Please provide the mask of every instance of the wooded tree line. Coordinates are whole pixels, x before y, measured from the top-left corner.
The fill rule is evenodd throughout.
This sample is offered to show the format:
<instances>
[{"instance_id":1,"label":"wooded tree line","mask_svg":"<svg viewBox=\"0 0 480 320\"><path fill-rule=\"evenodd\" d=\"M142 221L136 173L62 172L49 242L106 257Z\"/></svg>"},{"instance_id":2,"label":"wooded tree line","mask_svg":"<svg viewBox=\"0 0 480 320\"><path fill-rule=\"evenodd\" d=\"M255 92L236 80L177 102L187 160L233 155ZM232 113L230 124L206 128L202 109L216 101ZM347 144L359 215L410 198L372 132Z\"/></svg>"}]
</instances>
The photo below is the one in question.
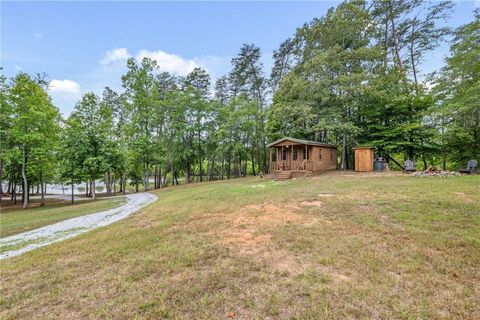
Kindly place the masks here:
<instances>
[{"instance_id":1,"label":"wooded tree line","mask_svg":"<svg viewBox=\"0 0 480 320\"><path fill-rule=\"evenodd\" d=\"M270 77L264 73L260 48L252 44L244 44L232 62L231 71L213 82L205 70L197 68L184 77L159 71L155 61L145 58L141 62L129 58L122 80L122 93L106 88L101 96L91 93L84 94L69 117L64 120L48 95L48 82L42 77L19 73L13 79L0 78L1 136L0 172L3 192L8 192L15 201L18 189L27 208L30 193L45 194L45 183L60 182L72 185L78 184L85 184L85 193L96 198L96 180L104 181L107 194L126 191L127 187L146 190L195 181L226 179L268 171L266 142L285 136L289 136L336 144L340 151L339 167L345 169L353 166L351 147L363 144L374 146L381 155L408 158L431 164L456 165L471 158L478 158L480 149L479 72L480 42L478 9L474 21L454 31L442 26L441 21L447 19L453 5L450 1L430 3L418 0L378 0L373 2L347 1L329 10L327 14L304 25L290 38L283 42L273 56L274 62ZM420 67L427 53L452 37L451 53L444 66L438 73L422 79Z\"/></svg>"},{"instance_id":2,"label":"wooded tree line","mask_svg":"<svg viewBox=\"0 0 480 320\"><path fill-rule=\"evenodd\" d=\"M291 136L336 144L341 151L340 168L353 168L353 146L364 145L375 147L379 155L414 160L423 164L440 165L445 169L448 163L454 167L480 155L479 78L480 58L479 9L475 11L475 20L455 30L445 27L453 6L451 1L431 2L419 0L375 0L370 2L360 1L347 1L329 10L325 16L314 20L298 29L294 36L284 42L274 56L275 64L271 75L277 86L267 120L268 131L271 137ZM443 68L422 80L420 68L427 54L452 37L451 54Z\"/></svg>"}]
</instances>

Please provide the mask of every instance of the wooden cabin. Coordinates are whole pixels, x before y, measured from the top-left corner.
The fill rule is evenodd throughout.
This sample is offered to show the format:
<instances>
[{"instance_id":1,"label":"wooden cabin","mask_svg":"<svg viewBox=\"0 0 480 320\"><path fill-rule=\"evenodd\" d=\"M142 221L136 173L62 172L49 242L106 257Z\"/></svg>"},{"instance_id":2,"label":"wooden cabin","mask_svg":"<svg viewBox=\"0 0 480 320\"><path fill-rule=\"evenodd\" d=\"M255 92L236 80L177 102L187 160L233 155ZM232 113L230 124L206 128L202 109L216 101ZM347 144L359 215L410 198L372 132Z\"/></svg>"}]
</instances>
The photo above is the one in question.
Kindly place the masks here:
<instances>
[{"instance_id":1,"label":"wooden cabin","mask_svg":"<svg viewBox=\"0 0 480 320\"><path fill-rule=\"evenodd\" d=\"M278 180L284 180L297 177L310 175L328 170L335 170L337 163L337 148L333 145L311 141L297 139L286 137L270 143L268 146L270 153L270 173L272 178Z\"/></svg>"}]
</instances>

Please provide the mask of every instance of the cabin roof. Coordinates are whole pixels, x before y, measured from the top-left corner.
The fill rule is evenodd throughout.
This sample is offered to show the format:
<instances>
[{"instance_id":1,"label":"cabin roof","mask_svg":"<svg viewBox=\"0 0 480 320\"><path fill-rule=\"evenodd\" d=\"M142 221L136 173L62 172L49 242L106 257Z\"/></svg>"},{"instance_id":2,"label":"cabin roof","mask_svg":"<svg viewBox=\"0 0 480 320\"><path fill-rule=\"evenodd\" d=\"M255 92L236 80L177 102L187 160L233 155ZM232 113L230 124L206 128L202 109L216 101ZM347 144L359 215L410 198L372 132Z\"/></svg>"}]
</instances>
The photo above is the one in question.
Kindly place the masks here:
<instances>
[{"instance_id":1,"label":"cabin roof","mask_svg":"<svg viewBox=\"0 0 480 320\"><path fill-rule=\"evenodd\" d=\"M307 145L312 145L325 147L332 148L336 148L336 146L331 144L322 143L314 141L303 140L289 137L286 137L279 139L267 145L267 147L272 147L280 143L285 141L289 141L300 144Z\"/></svg>"}]
</instances>

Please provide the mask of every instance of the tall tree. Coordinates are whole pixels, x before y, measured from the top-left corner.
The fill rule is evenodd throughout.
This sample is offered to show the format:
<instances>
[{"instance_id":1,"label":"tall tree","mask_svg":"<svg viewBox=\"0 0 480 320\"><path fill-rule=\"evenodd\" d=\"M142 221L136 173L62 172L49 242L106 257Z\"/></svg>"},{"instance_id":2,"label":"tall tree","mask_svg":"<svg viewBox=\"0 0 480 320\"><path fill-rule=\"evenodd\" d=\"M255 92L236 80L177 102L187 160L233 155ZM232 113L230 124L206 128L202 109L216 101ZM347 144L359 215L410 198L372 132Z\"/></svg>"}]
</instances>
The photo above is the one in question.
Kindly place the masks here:
<instances>
[{"instance_id":1,"label":"tall tree","mask_svg":"<svg viewBox=\"0 0 480 320\"><path fill-rule=\"evenodd\" d=\"M434 91L438 102L435 112L439 119L439 125L445 137L445 154L449 154L451 159L458 163L480 157L480 108L479 104L480 98L480 10L476 8L474 21L458 28L455 33L455 37L450 49L450 55L446 61L446 65L441 71L436 80Z\"/></svg>"},{"instance_id":2,"label":"tall tree","mask_svg":"<svg viewBox=\"0 0 480 320\"><path fill-rule=\"evenodd\" d=\"M110 156L109 133L112 125L111 118L111 110L104 107L99 97L93 93L85 93L82 98L76 105L74 111L70 117L70 121L74 121L78 122L78 128L74 128L82 131L83 138L83 146L73 145L83 149L84 152L74 152L81 154L83 158L81 159L83 172L90 180L92 197L96 201L96 180L109 170L109 154Z\"/></svg>"},{"instance_id":3,"label":"tall tree","mask_svg":"<svg viewBox=\"0 0 480 320\"><path fill-rule=\"evenodd\" d=\"M12 81L9 97L13 108L13 122L10 130L14 146L20 151L21 157L21 168L23 199L23 207L26 208L29 204L29 189L31 186L29 179L33 175L33 170L29 170L29 165L31 161L47 161L45 156L39 156L41 154L45 155L51 151L52 144L57 138L58 130L59 112L53 105L44 87L40 85L26 73L19 73ZM33 153L37 155L37 157L33 157ZM36 167L41 168L41 165Z\"/></svg>"},{"instance_id":4,"label":"tall tree","mask_svg":"<svg viewBox=\"0 0 480 320\"><path fill-rule=\"evenodd\" d=\"M258 162L264 172L268 171L267 161L266 138L265 131L266 97L267 81L263 72L263 65L260 60L261 58L261 49L253 44L244 44L240 49L240 51L236 57L232 59L232 70L229 74L229 79L231 91L231 95L235 98L244 93L250 99L257 101L258 110L255 129L254 139L256 147Z\"/></svg>"},{"instance_id":5,"label":"tall tree","mask_svg":"<svg viewBox=\"0 0 480 320\"><path fill-rule=\"evenodd\" d=\"M149 191L150 167L153 157L153 153L152 149L153 143L153 136L155 125L153 121L156 107L158 100L158 87L156 81L154 72L157 68L155 60L144 58L139 64L132 58L127 61L128 72L122 76L122 84L125 89L125 102L130 114L129 135L131 139L131 147L137 156L138 164L142 165L144 191ZM137 172L139 168L135 168L134 172ZM134 167L137 163L131 163Z\"/></svg>"}]
</instances>

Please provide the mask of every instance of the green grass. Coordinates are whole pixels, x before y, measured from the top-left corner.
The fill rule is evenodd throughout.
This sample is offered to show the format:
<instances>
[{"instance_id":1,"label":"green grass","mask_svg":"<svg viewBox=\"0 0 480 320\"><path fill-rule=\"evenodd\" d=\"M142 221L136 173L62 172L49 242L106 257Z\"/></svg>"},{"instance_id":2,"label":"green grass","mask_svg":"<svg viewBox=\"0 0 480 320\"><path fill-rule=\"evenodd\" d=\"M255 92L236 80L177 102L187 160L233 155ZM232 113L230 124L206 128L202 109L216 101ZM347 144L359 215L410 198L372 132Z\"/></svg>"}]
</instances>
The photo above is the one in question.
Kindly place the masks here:
<instances>
[{"instance_id":1,"label":"green grass","mask_svg":"<svg viewBox=\"0 0 480 320\"><path fill-rule=\"evenodd\" d=\"M98 212L117 207L125 203L125 198L121 198L100 199L96 201L82 200L72 204L65 202L56 202L52 204L48 204L44 207L38 207L23 209L2 209L0 216L0 237L4 237L34 229L67 219L79 216Z\"/></svg>"},{"instance_id":2,"label":"green grass","mask_svg":"<svg viewBox=\"0 0 480 320\"><path fill-rule=\"evenodd\" d=\"M230 311L240 319L479 319L480 312L480 175L445 178L418 178L402 175L331 173L309 179L275 182L255 178L207 183L158 190L158 201L119 223L1 262L0 316L6 319L57 318L173 319L225 319Z\"/></svg>"}]
</instances>

